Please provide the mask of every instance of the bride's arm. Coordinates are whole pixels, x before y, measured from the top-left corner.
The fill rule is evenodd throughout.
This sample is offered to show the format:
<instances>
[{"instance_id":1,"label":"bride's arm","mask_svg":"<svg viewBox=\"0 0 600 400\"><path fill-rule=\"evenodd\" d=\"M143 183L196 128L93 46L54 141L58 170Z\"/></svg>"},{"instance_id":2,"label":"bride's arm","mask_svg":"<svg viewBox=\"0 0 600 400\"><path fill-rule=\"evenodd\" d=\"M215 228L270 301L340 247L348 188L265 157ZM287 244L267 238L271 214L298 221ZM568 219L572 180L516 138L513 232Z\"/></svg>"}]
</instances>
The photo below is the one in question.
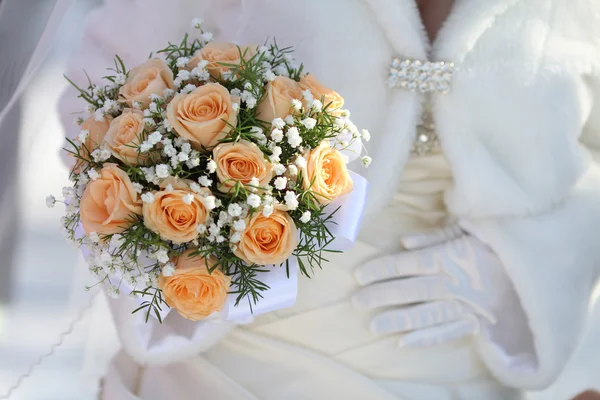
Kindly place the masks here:
<instances>
[{"instance_id":1,"label":"bride's arm","mask_svg":"<svg viewBox=\"0 0 600 400\"><path fill-rule=\"evenodd\" d=\"M520 327L500 324L486 328L477 338L477 345L481 355L493 374L502 382L511 386L534 389L548 386L557 378L577 345L586 324L592 294L600 272L600 164L591 160L586 172L569 192L562 203L549 211L528 217L461 218L461 226L490 246L501 260L513 284L529 323L523 330L530 330L533 347L515 345L514 337L518 333ZM580 141L593 153L599 154L600 146L600 77L597 77L594 89L595 103Z\"/></svg>"}]
</instances>

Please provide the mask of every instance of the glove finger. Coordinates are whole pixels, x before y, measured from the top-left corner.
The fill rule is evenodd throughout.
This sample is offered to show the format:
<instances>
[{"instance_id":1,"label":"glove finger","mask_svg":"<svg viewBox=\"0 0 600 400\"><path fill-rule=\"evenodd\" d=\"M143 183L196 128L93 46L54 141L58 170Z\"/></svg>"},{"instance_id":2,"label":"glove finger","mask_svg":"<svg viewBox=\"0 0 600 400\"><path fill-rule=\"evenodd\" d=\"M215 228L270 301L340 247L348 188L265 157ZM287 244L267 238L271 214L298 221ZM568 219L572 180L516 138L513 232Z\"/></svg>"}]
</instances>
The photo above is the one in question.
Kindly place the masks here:
<instances>
[{"instance_id":1,"label":"glove finger","mask_svg":"<svg viewBox=\"0 0 600 400\"><path fill-rule=\"evenodd\" d=\"M385 311L374 317L371 322L371 329L373 333L378 334L400 333L422 329L442 324L460 319L468 315L468 311L464 305L458 302L451 300L442 300Z\"/></svg>"},{"instance_id":2,"label":"glove finger","mask_svg":"<svg viewBox=\"0 0 600 400\"><path fill-rule=\"evenodd\" d=\"M447 282L442 276L428 276L414 278L398 279L372 284L359 289L352 298L353 304L359 309L374 309L380 307L395 306L399 306L434 300L451 299L451 293L448 287Z\"/></svg>"},{"instance_id":3,"label":"glove finger","mask_svg":"<svg viewBox=\"0 0 600 400\"><path fill-rule=\"evenodd\" d=\"M395 278L400 278L423 275L431 275L440 272L440 264L435 252L434 248L415 251L411 251L384 256L372 260L356 268L354 272L357 280L361 285L367 285L376 282L383 281Z\"/></svg>"},{"instance_id":4,"label":"glove finger","mask_svg":"<svg viewBox=\"0 0 600 400\"><path fill-rule=\"evenodd\" d=\"M437 345L449 342L468 336L476 334L479 330L479 325L475 317L468 317L463 319L424 329L408 333L399 338L398 345L402 347L419 347Z\"/></svg>"},{"instance_id":5,"label":"glove finger","mask_svg":"<svg viewBox=\"0 0 600 400\"><path fill-rule=\"evenodd\" d=\"M437 229L430 232L420 233L406 236L400 239L400 242L404 249L409 250L415 250L438 245L457 238L465 234L458 225L454 224L443 228Z\"/></svg>"}]
</instances>

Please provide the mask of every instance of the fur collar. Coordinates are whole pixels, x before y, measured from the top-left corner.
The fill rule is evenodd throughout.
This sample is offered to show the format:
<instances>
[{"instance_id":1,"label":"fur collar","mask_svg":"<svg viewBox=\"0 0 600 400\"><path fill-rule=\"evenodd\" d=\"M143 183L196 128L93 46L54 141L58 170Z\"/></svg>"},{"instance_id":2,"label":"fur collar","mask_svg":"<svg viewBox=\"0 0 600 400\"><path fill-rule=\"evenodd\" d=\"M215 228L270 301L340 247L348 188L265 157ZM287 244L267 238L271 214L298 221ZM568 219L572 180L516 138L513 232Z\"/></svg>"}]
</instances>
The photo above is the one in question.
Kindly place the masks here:
<instances>
[{"instance_id":1,"label":"fur collar","mask_svg":"<svg viewBox=\"0 0 600 400\"><path fill-rule=\"evenodd\" d=\"M472 50L479 37L491 26L494 19L521 0L456 0L453 9L440 30L434 42L430 43L415 0L364 0L373 12L383 30L390 45L399 56L424 60L428 59L460 61Z\"/></svg>"}]
</instances>

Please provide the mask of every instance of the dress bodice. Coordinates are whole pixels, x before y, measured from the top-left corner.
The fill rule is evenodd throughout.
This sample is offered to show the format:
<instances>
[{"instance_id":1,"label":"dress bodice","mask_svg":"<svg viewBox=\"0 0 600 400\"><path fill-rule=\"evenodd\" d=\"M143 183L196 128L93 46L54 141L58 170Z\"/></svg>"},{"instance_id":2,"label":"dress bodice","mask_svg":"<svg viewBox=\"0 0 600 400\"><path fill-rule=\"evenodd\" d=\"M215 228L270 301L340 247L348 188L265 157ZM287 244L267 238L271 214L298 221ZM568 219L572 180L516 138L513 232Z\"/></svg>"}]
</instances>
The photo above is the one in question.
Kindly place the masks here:
<instances>
[{"instance_id":1,"label":"dress bodice","mask_svg":"<svg viewBox=\"0 0 600 400\"><path fill-rule=\"evenodd\" d=\"M256 322L245 328L298 345L328 356L368 376L383 379L396 379L417 378L422 375L431 379L432 371L439 370L439 363L459 362L454 358L460 356L460 362L465 363L464 352L472 353L471 347L466 345L457 349L456 343L444 346L447 352L440 358L439 348L425 350L439 352L427 362L423 362L424 353L420 350L408 350L397 347L397 336L377 336L371 332L369 326L373 313L368 311L356 309L352 304L351 297L359 287L353 272L356 267L367 260L395 251L401 251L400 240L403 236L444 226L448 216L443 200L444 191L452 184L452 173L439 147L431 147L428 151L413 154L402 173L400 189L386 207L373 220L363 221L360 238L352 249L342 254L331 254L322 270L314 271L315 279L300 278L297 302L294 307L278 311L259 317ZM422 119L430 123L426 127L423 123L419 126L417 136L427 134L430 139L436 136L428 116ZM467 358L472 361L472 368L461 369L469 374L480 370L476 357L470 354ZM440 374L440 379L456 379L445 371Z\"/></svg>"}]
</instances>

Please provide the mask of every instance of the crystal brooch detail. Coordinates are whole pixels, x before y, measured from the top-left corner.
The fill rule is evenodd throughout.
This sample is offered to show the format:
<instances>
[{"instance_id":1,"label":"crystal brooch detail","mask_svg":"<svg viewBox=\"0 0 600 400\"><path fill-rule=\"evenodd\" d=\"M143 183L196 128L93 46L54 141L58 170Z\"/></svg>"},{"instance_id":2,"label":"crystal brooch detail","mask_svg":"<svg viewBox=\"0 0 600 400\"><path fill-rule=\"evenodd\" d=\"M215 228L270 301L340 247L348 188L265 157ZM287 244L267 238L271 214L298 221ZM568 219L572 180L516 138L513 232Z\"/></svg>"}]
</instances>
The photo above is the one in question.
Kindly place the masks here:
<instances>
[{"instance_id":1,"label":"crystal brooch detail","mask_svg":"<svg viewBox=\"0 0 600 400\"><path fill-rule=\"evenodd\" d=\"M446 93L450 91L454 67L454 63L441 61L437 62L422 61L418 60L394 58L390 67L388 83L390 88L400 88L423 93L437 92Z\"/></svg>"}]
</instances>

